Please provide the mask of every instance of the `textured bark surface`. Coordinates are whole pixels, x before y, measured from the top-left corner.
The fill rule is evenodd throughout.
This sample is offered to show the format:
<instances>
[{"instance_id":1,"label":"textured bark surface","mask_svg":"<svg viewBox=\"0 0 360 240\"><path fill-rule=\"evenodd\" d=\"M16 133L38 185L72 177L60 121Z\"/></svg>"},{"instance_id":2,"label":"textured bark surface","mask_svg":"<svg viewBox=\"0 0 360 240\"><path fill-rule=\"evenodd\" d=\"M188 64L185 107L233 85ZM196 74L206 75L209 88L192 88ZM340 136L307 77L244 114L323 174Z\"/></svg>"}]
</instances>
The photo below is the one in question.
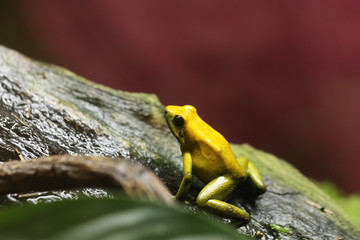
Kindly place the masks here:
<instances>
[{"instance_id":1,"label":"textured bark surface","mask_svg":"<svg viewBox=\"0 0 360 240\"><path fill-rule=\"evenodd\" d=\"M90 82L64 69L31 60L11 50L0 46L0 151L1 161L37 158L50 155L71 154L94 155L131 159L153 170L169 188L172 193L176 192L182 176L182 161L179 146L167 127L163 115L164 108L154 95L116 91ZM263 175L268 188L266 193L254 199L250 197L246 189L240 189L231 201L235 204L247 210L252 216L251 222L245 226L239 227L237 231L253 235L260 230L264 235L263 239L342 239L360 239L359 231L329 197L289 164L271 155L255 149L247 145L232 145L236 155L248 157L259 169ZM203 185L198 181L194 181L187 199L191 204ZM42 186L50 186L43 182ZM17 184L27 184L21 181ZM6 200L7 196L0 198Z\"/></svg>"}]
</instances>

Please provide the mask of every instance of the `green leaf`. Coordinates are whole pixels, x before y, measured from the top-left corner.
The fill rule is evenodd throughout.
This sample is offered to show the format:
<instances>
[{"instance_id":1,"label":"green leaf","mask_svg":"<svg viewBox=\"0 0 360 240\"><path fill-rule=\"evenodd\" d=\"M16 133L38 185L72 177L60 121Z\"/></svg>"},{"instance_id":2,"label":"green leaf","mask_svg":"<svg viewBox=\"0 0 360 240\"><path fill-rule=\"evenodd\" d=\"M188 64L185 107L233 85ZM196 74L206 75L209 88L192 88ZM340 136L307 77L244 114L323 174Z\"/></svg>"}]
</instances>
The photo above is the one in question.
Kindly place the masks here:
<instances>
[{"instance_id":1,"label":"green leaf","mask_svg":"<svg viewBox=\"0 0 360 240\"><path fill-rule=\"evenodd\" d=\"M58 240L63 239L124 239L128 240L137 239L174 239L178 240L187 239L249 239L249 238L236 232L236 230L221 223L213 221L199 214L195 214L185 211L181 208L140 201L124 197L117 197L117 199L82 199L74 201L65 201L48 204L31 205L27 205L23 207L14 207L0 212L0 239L54 239Z\"/></svg>"}]
</instances>

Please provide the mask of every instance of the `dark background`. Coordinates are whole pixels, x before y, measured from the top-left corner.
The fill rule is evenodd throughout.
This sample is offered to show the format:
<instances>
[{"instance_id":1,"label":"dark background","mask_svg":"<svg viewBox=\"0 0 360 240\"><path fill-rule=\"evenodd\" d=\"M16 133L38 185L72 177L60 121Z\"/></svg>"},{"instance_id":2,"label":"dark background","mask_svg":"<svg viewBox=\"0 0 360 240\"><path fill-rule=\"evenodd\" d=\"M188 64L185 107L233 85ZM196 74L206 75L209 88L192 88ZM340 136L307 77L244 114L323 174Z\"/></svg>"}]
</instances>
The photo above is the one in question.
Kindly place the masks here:
<instances>
[{"instance_id":1,"label":"dark background","mask_svg":"<svg viewBox=\"0 0 360 240\"><path fill-rule=\"evenodd\" d=\"M165 105L172 104L182 105L191 104L197 108L200 116L232 142L240 143L247 142L256 147L275 154L294 164L305 174L318 180L331 180L348 192L360 192L360 108L360 1L341 2L330 0L322 2L316 1L242 1L234 0L192 1L176 0L132 1L90 0L84 1L62 0L1 0L0 5L0 44L17 50L31 57L63 66L91 80L117 89L139 92L155 93Z\"/></svg>"}]
</instances>

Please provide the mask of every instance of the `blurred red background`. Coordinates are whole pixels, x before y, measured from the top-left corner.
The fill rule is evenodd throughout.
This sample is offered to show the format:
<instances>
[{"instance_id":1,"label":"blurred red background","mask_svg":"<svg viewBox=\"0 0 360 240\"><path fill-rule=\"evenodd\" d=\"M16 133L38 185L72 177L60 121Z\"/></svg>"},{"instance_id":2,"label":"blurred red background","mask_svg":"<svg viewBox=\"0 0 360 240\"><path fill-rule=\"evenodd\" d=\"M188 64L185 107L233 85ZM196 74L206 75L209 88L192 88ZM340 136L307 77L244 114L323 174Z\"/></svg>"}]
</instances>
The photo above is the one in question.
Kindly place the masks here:
<instances>
[{"instance_id":1,"label":"blurred red background","mask_svg":"<svg viewBox=\"0 0 360 240\"><path fill-rule=\"evenodd\" d=\"M191 104L197 107L200 116L232 142L240 143L245 142L281 157L292 163L307 175L318 180L332 180L348 192L360 192L359 158L360 154L360 41L360 3L356 1L339 2L331 0L325 2L311 1L219 1L119 1L25 0L5 3L1 10L2 18L0 43L18 50L30 56L63 66L89 79L118 89L139 92L155 93L164 104Z\"/></svg>"}]
</instances>

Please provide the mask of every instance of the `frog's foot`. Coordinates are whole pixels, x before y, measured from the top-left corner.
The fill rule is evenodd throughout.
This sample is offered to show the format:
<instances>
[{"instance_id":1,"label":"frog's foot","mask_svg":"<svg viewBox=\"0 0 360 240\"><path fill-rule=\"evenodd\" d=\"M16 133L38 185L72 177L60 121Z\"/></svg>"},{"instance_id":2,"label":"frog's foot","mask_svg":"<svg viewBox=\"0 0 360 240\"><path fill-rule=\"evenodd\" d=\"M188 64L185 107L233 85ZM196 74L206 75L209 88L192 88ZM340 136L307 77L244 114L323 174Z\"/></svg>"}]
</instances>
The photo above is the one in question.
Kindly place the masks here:
<instances>
[{"instance_id":1,"label":"frog's foot","mask_svg":"<svg viewBox=\"0 0 360 240\"><path fill-rule=\"evenodd\" d=\"M244 224L250 221L250 215L246 211L226 202L214 199L211 199L207 201L207 205L210 209L214 211L219 215L223 217L232 219L237 220L241 220Z\"/></svg>"}]
</instances>

